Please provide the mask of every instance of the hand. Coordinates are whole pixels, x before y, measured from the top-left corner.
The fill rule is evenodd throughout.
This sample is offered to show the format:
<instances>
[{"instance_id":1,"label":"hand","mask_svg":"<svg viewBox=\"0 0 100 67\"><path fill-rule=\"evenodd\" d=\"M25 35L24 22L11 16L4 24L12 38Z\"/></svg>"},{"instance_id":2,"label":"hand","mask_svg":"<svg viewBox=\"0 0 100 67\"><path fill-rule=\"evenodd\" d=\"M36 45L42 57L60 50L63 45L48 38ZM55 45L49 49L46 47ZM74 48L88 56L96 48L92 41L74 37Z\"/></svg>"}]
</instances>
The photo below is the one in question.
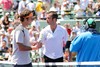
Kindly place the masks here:
<instances>
[{"instance_id":1,"label":"hand","mask_svg":"<svg viewBox=\"0 0 100 67\"><path fill-rule=\"evenodd\" d=\"M36 50L42 47L42 45L38 42L34 42L34 44L32 46L32 50Z\"/></svg>"},{"instance_id":2,"label":"hand","mask_svg":"<svg viewBox=\"0 0 100 67\"><path fill-rule=\"evenodd\" d=\"M35 41L33 42L32 43L33 47L34 46L38 44L38 43L39 42Z\"/></svg>"}]
</instances>

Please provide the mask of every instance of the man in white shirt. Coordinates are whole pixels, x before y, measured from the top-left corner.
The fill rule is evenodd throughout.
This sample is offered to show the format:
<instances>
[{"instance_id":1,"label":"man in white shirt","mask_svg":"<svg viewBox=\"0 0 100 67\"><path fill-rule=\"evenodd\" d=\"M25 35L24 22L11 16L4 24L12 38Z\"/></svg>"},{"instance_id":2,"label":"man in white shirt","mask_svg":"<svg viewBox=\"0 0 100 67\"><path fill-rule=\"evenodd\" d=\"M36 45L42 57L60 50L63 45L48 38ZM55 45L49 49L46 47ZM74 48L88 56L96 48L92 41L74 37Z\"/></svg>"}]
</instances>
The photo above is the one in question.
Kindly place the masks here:
<instances>
[{"instance_id":1,"label":"man in white shirt","mask_svg":"<svg viewBox=\"0 0 100 67\"><path fill-rule=\"evenodd\" d=\"M30 50L34 50L39 48L35 46L30 45L33 43L30 43L30 37L29 32L27 28L28 25L31 24L31 23L33 19L32 16L33 18L33 13L27 9L23 10L20 14L20 18L21 24L20 23L18 27L16 27L16 28L13 35L13 39L12 44L13 48L12 57L12 62L15 63L14 67L32 67L31 61L32 62L30 58Z\"/></svg>"},{"instance_id":2,"label":"man in white shirt","mask_svg":"<svg viewBox=\"0 0 100 67\"><path fill-rule=\"evenodd\" d=\"M64 27L63 27L59 25L57 25L57 22L56 24L58 16L56 12L52 11L51 11L47 13L46 18L47 22L49 25L43 29L42 30L40 33L39 40L38 38L38 43L36 44L41 45L43 45L43 50L44 58L44 62L47 62L45 63L50 62L63 62L63 48L66 43L66 42L68 39L68 35Z\"/></svg>"}]
</instances>

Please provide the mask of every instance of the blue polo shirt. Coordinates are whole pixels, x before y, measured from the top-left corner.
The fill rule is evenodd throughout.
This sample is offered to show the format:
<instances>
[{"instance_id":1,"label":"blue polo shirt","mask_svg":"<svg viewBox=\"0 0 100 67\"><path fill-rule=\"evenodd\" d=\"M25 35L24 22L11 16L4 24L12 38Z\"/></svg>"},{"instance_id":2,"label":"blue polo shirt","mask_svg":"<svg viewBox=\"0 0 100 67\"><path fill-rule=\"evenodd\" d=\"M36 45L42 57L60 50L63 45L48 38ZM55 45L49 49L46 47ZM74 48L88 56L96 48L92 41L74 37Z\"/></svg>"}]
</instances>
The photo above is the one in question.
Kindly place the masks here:
<instances>
[{"instance_id":1,"label":"blue polo shirt","mask_svg":"<svg viewBox=\"0 0 100 67\"><path fill-rule=\"evenodd\" d=\"M76 52L77 53L76 60L77 62L81 62L92 61L100 61L100 35L98 34L92 34L92 33L88 31L88 32L83 33L78 36L71 42L70 51L72 52Z\"/></svg>"}]
</instances>

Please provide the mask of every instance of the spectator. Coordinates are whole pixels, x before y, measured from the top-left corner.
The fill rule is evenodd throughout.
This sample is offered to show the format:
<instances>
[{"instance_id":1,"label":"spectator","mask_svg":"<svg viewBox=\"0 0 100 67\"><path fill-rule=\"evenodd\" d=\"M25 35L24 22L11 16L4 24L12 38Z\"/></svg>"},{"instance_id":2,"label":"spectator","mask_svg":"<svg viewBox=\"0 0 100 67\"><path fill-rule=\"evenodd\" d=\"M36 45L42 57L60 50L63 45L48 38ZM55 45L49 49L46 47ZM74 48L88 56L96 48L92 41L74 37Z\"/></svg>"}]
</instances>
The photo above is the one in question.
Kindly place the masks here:
<instances>
[{"instance_id":1,"label":"spectator","mask_svg":"<svg viewBox=\"0 0 100 67\"><path fill-rule=\"evenodd\" d=\"M32 0L28 3L27 2L26 8L30 10L30 11L34 11L35 6Z\"/></svg>"},{"instance_id":2,"label":"spectator","mask_svg":"<svg viewBox=\"0 0 100 67\"><path fill-rule=\"evenodd\" d=\"M43 9L41 9L45 7L44 6L42 0L38 0L38 2L36 4L36 10L35 8L37 15L37 19L40 19L41 13Z\"/></svg>"},{"instance_id":3,"label":"spectator","mask_svg":"<svg viewBox=\"0 0 100 67\"><path fill-rule=\"evenodd\" d=\"M42 0L44 5L45 5L46 11L50 11L49 10L52 4L51 2L53 1L49 0Z\"/></svg>"},{"instance_id":4,"label":"spectator","mask_svg":"<svg viewBox=\"0 0 100 67\"><path fill-rule=\"evenodd\" d=\"M70 24L69 23L65 23L64 26L66 28L66 32L67 30L69 37L71 35L71 31Z\"/></svg>"},{"instance_id":5,"label":"spectator","mask_svg":"<svg viewBox=\"0 0 100 67\"><path fill-rule=\"evenodd\" d=\"M41 14L41 18L40 16L41 20L45 20L46 18L46 10L43 10Z\"/></svg>"},{"instance_id":6,"label":"spectator","mask_svg":"<svg viewBox=\"0 0 100 67\"><path fill-rule=\"evenodd\" d=\"M32 28L29 29L30 38L33 38L35 33L37 33L38 32L35 26L34 25L30 27Z\"/></svg>"},{"instance_id":7,"label":"spectator","mask_svg":"<svg viewBox=\"0 0 100 67\"><path fill-rule=\"evenodd\" d=\"M80 4L82 9L85 11L88 5L90 0L80 0Z\"/></svg>"},{"instance_id":8,"label":"spectator","mask_svg":"<svg viewBox=\"0 0 100 67\"><path fill-rule=\"evenodd\" d=\"M71 3L67 0L63 0L61 8L61 11L65 11L69 9L69 4Z\"/></svg>"},{"instance_id":9,"label":"spectator","mask_svg":"<svg viewBox=\"0 0 100 67\"><path fill-rule=\"evenodd\" d=\"M100 8L96 14L96 16L100 16Z\"/></svg>"},{"instance_id":10,"label":"spectator","mask_svg":"<svg viewBox=\"0 0 100 67\"><path fill-rule=\"evenodd\" d=\"M72 29L73 32L74 30L77 34L78 35L82 33L82 29L80 28L82 28L80 22L78 20L75 25Z\"/></svg>"},{"instance_id":11,"label":"spectator","mask_svg":"<svg viewBox=\"0 0 100 67\"><path fill-rule=\"evenodd\" d=\"M96 16L100 16L100 3L98 6L99 8L96 14Z\"/></svg>"},{"instance_id":12,"label":"spectator","mask_svg":"<svg viewBox=\"0 0 100 67\"><path fill-rule=\"evenodd\" d=\"M15 29L20 23L19 13L18 15L17 11L14 15L14 20L12 24Z\"/></svg>"},{"instance_id":13,"label":"spectator","mask_svg":"<svg viewBox=\"0 0 100 67\"><path fill-rule=\"evenodd\" d=\"M2 8L4 12L4 16L6 12L10 12L12 5L12 1L10 0L1 0L1 1L0 5L4 6Z\"/></svg>"},{"instance_id":14,"label":"spectator","mask_svg":"<svg viewBox=\"0 0 100 67\"><path fill-rule=\"evenodd\" d=\"M74 29L71 33L70 37L71 41L77 36L77 33Z\"/></svg>"},{"instance_id":15,"label":"spectator","mask_svg":"<svg viewBox=\"0 0 100 67\"><path fill-rule=\"evenodd\" d=\"M60 10L60 9L57 4L58 3L54 3L52 7L51 7L49 11L56 11L58 15Z\"/></svg>"},{"instance_id":16,"label":"spectator","mask_svg":"<svg viewBox=\"0 0 100 67\"><path fill-rule=\"evenodd\" d=\"M20 14L26 7L26 0L23 0L19 2L18 9L18 13L20 16Z\"/></svg>"},{"instance_id":17,"label":"spectator","mask_svg":"<svg viewBox=\"0 0 100 67\"><path fill-rule=\"evenodd\" d=\"M86 16L91 16L89 17L93 16L94 12L93 6L91 2L90 1L86 9Z\"/></svg>"},{"instance_id":18,"label":"spectator","mask_svg":"<svg viewBox=\"0 0 100 67\"><path fill-rule=\"evenodd\" d=\"M99 8L100 2L100 0L97 0L97 1L94 6L95 12L97 12L100 7Z\"/></svg>"},{"instance_id":19,"label":"spectator","mask_svg":"<svg viewBox=\"0 0 100 67\"><path fill-rule=\"evenodd\" d=\"M3 60L7 60L8 59L4 56L8 53L8 47L6 45L6 41L4 40L3 40L1 45L0 43L0 55L3 56Z\"/></svg>"},{"instance_id":20,"label":"spectator","mask_svg":"<svg viewBox=\"0 0 100 67\"><path fill-rule=\"evenodd\" d=\"M6 34L6 31L2 29L0 31L0 44L1 42L1 45L4 40L6 44L6 47L8 47L8 38Z\"/></svg>"},{"instance_id":21,"label":"spectator","mask_svg":"<svg viewBox=\"0 0 100 67\"><path fill-rule=\"evenodd\" d=\"M19 4L19 1L14 1L12 7L12 8L15 14L16 11L17 12Z\"/></svg>"},{"instance_id":22,"label":"spectator","mask_svg":"<svg viewBox=\"0 0 100 67\"><path fill-rule=\"evenodd\" d=\"M86 23L87 29L89 29L85 32L76 37L71 43L70 50L71 52L75 52L77 54L76 58L76 62L87 62L91 61L89 62L94 61L100 61L99 56L99 54L98 53L100 52L99 48L100 50L100 47L97 46L100 46L100 42L99 44L100 40L99 42L100 38L100 34L96 31L95 27L96 29L96 24L94 20L91 18L89 18ZM90 67L92 67L91 65Z\"/></svg>"},{"instance_id":23,"label":"spectator","mask_svg":"<svg viewBox=\"0 0 100 67\"><path fill-rule=\"evenodd\" d=\"M12 31L15 29L13 27L9 27L7 30L7 32L8 42L9 46L10 46L12 39Z\"/></svg>"},{"instance_id":24,"label":"spectator","mask_svg":"<svg viewBox=\"0 0 100 67\"><path fill-rule=\"evenodd\" d=\"M34 16L34 19L31 24L33 27L34 25L36 29L39 33L40 29L40 23L38 19L37 20L37 16Z\"/></svg>"},{"instance_id":25,"label":"spectator","mask_svg":"<svg viewBox=\"0 0 100 67\"><path fill-rule=\"evenodd\" d=\"M1 19L1 23L2 21L1 25L4 30L7 31L8 28L10 24L10 22L9 18L10 14L7 12Z\"/></svg>"},{"instance_id":26,"label":"spectator","mask_svg":"<svg viewBox=\"0 0 100 67\"><path fill-rule=\"evenodd\" d=\"M74 12L76 17L80 17L83 16L83 9L81 7L80 0L77 0L77 3L74 8Z\"/></svg>"}]
</instances>

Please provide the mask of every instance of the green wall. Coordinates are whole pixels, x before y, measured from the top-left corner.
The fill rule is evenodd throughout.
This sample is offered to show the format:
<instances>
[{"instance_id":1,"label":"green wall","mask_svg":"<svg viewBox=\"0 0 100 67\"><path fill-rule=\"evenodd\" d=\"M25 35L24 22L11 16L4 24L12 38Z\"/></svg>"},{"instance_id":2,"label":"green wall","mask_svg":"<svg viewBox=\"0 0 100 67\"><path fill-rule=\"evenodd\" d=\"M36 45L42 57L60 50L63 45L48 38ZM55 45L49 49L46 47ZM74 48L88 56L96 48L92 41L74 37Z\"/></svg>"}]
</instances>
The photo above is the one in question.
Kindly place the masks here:
<instances>
[{"instance_id":1,"label":"green wall","mask_svg":"<svg viewBox=\"0 0 100 67\"><path fill-rule=\"evenodd\" d=\"M70 23L71 24L71 28L76 22L76 21L80 21L80 23L81 25L83 20L77 20L71 19L69 20L59 20L61 25L64 25L66 23ZM40 21L41 29L48 25L46 22L46 20L42 20Z\"/></svg>"},{"instance_id":2,"label":"green wall","mask_svg":"<svg viewBox=\"0 0 100 67\"><path fill-rule=\"evenodd\" d=\"M83 20L85 19L81 20L78 19L78 20L71 19L69 20L60 20L61 25L64 25L66 23L70 23L70 24L72 28L74 24L75 25L76 22L79 21L80 21L80 24L83 25ZM47 25L46 20L41 20L40 23L41 27L40 25L41 29L47 26L48 24ZM96 31L97 29L100 33L100 20L98 19L94 20L96 21Z\"/></svg>"}]
</instances>

